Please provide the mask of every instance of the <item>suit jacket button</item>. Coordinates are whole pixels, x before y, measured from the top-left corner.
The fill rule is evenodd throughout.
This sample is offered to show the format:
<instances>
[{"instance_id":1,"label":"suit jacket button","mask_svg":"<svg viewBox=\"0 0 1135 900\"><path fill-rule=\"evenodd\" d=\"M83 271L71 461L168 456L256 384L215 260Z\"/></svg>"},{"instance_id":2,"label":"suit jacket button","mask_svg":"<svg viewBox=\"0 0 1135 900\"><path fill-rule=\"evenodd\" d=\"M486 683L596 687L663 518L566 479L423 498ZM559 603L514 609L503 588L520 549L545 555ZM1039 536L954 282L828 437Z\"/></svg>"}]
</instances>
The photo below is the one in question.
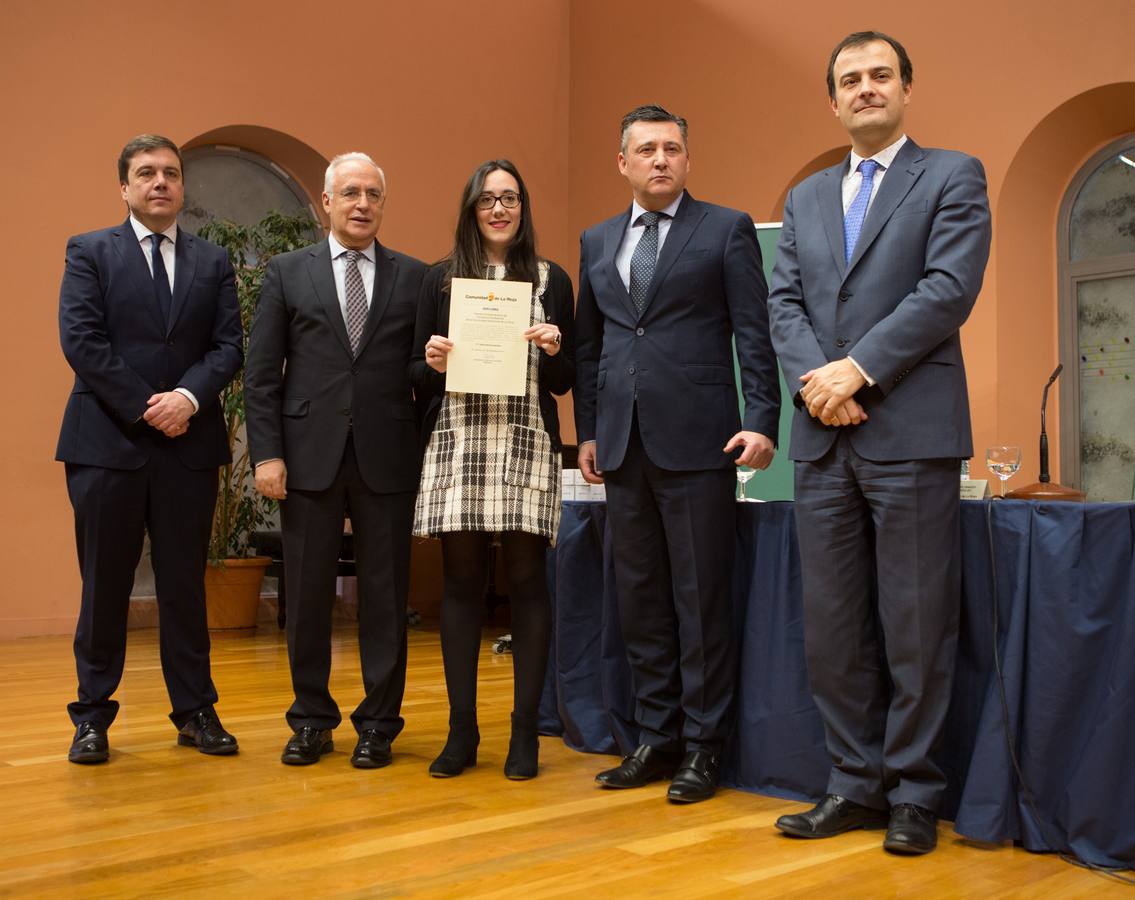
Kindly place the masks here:
<instances>
[{"instance_id":1,"label":"suit jacket button","mask_svg":"<svg viewBox=\"0 0 1135 900\"><path fill-rule=\"evenodd\" d=\"M159 381L158 387L162 390L165 390L168 386L166 381Z\"/></svg>"},{"instance_id":2,"label":"suit jacket button","mask_svg":"<svg viewBox=\"0 0 1135 900\"><path fill-rule=\"evenodd\" d=\"M836 346L841 348L847 345L849 341L841 338L836 341Z\"/></svg>"},{"instance_id":3,"label":"suit jacket button","mask_svg":"<svg viewBox=\"0 0 1135 900\"><path fill-rule=\"evenodd\" d=\"M852 295L845 290L841 290L838 295L838 299L842 302L846 302L850 297Z\"/></svg>"},{"instance_id":4,"label":"suit jacket button","mask_svg":"<svg viewBox=\"0 0 1135 900\"><path fill-rule=\"evenodd\" d=\"M167 339L166 341L166 345L171 347L174 346L174 342L175 343L173 339Z\"/></svg>"},{"instance_id":5,"label":"suit jacket button","mask_svg":"<svg viewBox=\"0 0 1135 900\"><path fill-rule=\"evenodd\" d=\"M645 332L644 328L640 327L638 327L635 332L637 336L642 336L646 333Z\"/></svg>"},{"instance_id":6,"label":"suit jacket button","mask_svg":"<svg viewBox=\"0 0 1135 900\"><path fill-rule=\"evenodd\" d=\"M628 374L633 375L634 375L636 371L634 366L628 368Z\"/></svg>"},{"instance_id":7,"label":"suit jacket button","mask_svg":"<svg viewBox=\"0 0 1135 900\"><path fill-rule=\"evenodd\" d=\"M354 376L358 376L358 373L359 375L358 369L353 367L351 370L351 375Z\"/></svg>"}]
</instances>

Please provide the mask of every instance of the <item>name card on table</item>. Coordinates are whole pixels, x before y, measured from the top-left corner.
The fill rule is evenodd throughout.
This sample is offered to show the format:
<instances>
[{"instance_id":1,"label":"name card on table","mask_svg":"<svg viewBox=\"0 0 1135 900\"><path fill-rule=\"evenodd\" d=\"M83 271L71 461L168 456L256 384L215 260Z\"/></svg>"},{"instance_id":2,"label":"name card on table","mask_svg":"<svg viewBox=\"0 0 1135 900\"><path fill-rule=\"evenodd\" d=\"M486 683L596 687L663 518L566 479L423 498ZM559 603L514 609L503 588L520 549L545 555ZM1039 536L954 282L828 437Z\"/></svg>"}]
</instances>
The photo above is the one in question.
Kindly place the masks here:
<instances>
[{"instance_id":1,"label":"name card on table","mask_svg":"<svg viewBox=\"0 0 1135 900\"><path fill-rule=\"evenodd\" d=\"M987 499L990 495L989 482L985 479L969 479L960 481L960 499L967 500L980 500Z\"/></svg>"}]
</instances>

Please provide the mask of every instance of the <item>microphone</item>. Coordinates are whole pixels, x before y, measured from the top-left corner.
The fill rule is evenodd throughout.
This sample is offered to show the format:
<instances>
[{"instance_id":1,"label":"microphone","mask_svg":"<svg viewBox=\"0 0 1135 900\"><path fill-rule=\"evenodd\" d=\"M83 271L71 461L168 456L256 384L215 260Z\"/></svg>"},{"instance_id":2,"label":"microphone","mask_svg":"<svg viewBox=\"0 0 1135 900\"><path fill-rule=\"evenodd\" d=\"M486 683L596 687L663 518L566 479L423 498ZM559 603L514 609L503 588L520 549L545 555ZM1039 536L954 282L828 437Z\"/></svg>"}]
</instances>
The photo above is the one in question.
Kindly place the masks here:
<instances>
[{"instance_id":1,"label":"microphone","mask_svg":"<svg viewBox=\"0 0 1135 900\"><path fill-rule=\"evenodd\" d=\"M1038 500L1042 501L1065 500L1083 502L1086 498L1084 492L1052 483L1049 471L1049 448L1046 427L1046 407L1049 390L1056 381L1063 369L1063 364L1058 364L1048 380L1043 390L1041 407L1040 452L1039 457L1040 469L1038 482L1009 492L1006 496L1013 499Z\"/></svg>"},{"instance_id":2,"label":"microphone","mask_svg":"<svg viewBox=\"0 0 1135 900\"><path fill-rule=\"evenodd\" d=\"M1046 405L1049 390L1062 372L1063 366L1061 362L1053 372L1043 390L1041 409L1041 425L1039 451L1040 466L1039 483L1050 483L1049 464L1049 455L1048 440L1046 430Z\"/></svg>"}]
</instances>

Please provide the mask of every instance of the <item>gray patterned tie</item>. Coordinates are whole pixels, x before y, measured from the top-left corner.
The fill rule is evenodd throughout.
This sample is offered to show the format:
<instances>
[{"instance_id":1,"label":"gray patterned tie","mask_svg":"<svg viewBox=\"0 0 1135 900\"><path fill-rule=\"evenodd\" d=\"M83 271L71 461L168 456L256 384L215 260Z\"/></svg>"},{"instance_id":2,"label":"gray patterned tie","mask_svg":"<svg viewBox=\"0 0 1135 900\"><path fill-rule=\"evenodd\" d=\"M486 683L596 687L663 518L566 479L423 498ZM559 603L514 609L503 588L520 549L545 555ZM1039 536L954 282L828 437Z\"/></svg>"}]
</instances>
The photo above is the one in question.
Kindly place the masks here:
<instances>
[{"instance_id":1,"label":"gray patterned tie","mask_svg":"<svg viewBox=\"0 0 1135 900\"><path fill-rule=\"evenodd\" d=\"M362 254L355 250L347 250L344 254L346 262L344 285L346 304L346 325L352 354L357 354L358 348L367 319L368 311L365 288L356 262Z\"/></svg>"},{"instance_id":2,"label":"gray patterned tie","mask_svg":"<svg viewBox=\"0 0 1135 900\"><path fill-rule=\"evenodd\" d=\"M662 214L655 212L644 212L637 221L646 227L632 255L630 266L629 293L636 309L640 315L645 307L648 290L655 269L658 253L658 224Z\"/></svg>"}]
</instances>

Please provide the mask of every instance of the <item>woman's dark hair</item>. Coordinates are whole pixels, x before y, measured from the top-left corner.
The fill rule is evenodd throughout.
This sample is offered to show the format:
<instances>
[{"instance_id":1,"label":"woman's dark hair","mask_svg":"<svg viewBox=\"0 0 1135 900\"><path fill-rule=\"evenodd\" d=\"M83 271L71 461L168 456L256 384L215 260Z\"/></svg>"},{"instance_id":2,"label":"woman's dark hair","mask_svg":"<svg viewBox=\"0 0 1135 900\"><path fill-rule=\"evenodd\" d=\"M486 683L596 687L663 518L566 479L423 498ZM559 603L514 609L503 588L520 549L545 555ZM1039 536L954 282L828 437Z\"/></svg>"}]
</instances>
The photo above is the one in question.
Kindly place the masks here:
<instances>
[{"instance_id":1,"label":"woman's dark hair","mask_svg":"<svg viewBox=\"0 0 1135 900\"><path fill-rule=\"evenodd\" d=\"M506 255L506 278L510 280L532 282L534 286L538 281L536 238L528 192L525 183L515 165L507 159L497 159L484 162L473 172L463 191L455 233L454 247L445 261L447 265L445 284L446 290L452 278L484 278L488 262L478 225L476 204L483 191L487 176L497 170L504 171L517 181L521 204L519 209L521 216L519 227Z\"/></svg>"}]
</instances>

